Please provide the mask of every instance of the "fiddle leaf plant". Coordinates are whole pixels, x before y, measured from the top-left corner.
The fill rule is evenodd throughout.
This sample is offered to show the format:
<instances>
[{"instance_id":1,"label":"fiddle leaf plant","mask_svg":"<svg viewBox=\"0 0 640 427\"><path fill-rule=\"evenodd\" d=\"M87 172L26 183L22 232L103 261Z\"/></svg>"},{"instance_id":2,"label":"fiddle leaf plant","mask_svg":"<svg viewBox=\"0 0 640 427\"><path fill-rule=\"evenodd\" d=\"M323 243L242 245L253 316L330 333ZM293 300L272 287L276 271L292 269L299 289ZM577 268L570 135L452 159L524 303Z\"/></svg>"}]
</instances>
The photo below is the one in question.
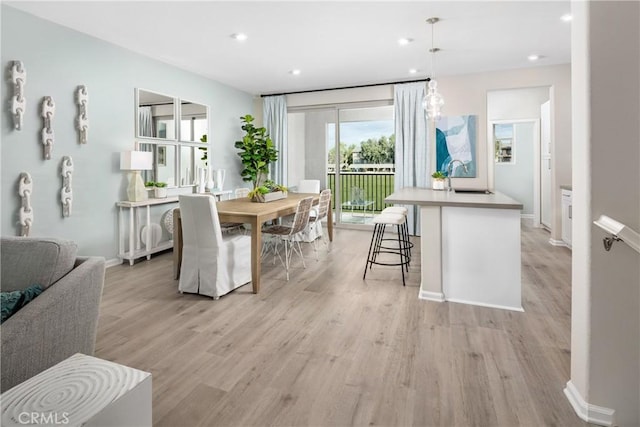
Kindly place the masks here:
<instances>
[{"instance_id":1,"label":"fiddle leaf plant","mask_svg":"<svg viewBox=\"0 0 640 427\"><path fill-rule=\"evenodd\" d=\"M250 115L246 115L240 118L243 124L241 128L245 133L241 141L235 141L235 148L240 150L238 154L242 162L243 168L240 174L245 182L252 182L254 190L261 186L267 178L269 171L269 164L278 160L278 152L264 127L255 127L253 124L254 118Z\"/></svg>"}]
</instances>

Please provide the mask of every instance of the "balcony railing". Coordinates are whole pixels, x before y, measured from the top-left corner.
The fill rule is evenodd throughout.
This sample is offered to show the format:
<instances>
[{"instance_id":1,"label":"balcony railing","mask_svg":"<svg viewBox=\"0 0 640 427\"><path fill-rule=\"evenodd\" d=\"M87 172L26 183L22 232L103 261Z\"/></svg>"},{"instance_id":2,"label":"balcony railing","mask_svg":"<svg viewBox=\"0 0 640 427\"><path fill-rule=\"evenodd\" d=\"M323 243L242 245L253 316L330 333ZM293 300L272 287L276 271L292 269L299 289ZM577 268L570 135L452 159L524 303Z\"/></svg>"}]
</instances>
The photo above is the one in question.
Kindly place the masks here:
<instances>
[{"instance_id":1,"label":"balcony railing","mask_svg":"<svg viewBox=\"0 0 640 427\"><path fill-rule=\"evenodd\" d=\"M354 188L362 189L362 198L366 200L371 200L375 202L373 210L378 213L387 206L383 199L394 191L394 172L340 172L340 185L341 203L352 201L356 194L354 194ZM332 206L335 207L336 181L335 173L329 172L327 176L328 185L332 192Z\"/></svg>"}]
</instances>

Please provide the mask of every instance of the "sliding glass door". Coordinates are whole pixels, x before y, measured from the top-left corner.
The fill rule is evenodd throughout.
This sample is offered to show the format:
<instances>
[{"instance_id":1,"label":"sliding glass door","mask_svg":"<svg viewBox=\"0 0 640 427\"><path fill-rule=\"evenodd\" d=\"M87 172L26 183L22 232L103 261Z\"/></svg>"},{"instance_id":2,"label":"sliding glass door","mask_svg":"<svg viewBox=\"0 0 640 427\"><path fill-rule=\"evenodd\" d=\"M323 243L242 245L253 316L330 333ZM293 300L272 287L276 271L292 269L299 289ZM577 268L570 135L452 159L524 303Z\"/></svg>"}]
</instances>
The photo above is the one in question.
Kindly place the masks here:
<instances>
[{"instance_id":1,"label":"sliding glass door","mask_svg":"<svg viewBox=\"0 0 640 427\"><path fill-rule=\"evenodd\" d=\"M374 214L385 208L384 198L393 191L395 167L395 142L393 112L393 105L377 103L373 104L347 106L343 105L316 109L308 108L290 110L288 116L288 166L289 186L295 187L301 179L320 179L321 188L330 188L332 192L332 203L336 224L369 225Z\"/></svg>"}]
</instances>

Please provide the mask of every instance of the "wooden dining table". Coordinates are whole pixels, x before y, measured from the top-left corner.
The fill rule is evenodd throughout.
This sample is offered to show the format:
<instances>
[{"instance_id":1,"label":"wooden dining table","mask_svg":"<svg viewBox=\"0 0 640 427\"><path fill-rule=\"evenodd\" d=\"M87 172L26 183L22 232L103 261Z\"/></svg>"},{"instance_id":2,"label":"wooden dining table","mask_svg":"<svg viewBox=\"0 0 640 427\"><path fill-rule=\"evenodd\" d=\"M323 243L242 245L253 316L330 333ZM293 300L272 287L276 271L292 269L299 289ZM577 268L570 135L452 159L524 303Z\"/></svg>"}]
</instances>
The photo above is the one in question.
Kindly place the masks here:
<instances>
[{"instance_id":1,"label":"wooden dining table","mask_svg":"<svg viewBox=\"0 0 640 427\"><path fill-rule=\"evenodd\" d=\"M258 293L260 289L261 257L262 236L261 229L264 222L295 214L299 200L308 197L313 197L313 204L319 204L320 195L313 193L288 193L286 198L265 203L252 202L248 197L216 202L216 205L220 222L251 224L251 272L253 293ZM174 209L173 213L174 225L173 241L174 265L174 278L179 280L183 246L180 209ZM330 204L327 216L327 230L329 241L333 241L333 222L332 209Z\"/></svg>"}]
</instances>

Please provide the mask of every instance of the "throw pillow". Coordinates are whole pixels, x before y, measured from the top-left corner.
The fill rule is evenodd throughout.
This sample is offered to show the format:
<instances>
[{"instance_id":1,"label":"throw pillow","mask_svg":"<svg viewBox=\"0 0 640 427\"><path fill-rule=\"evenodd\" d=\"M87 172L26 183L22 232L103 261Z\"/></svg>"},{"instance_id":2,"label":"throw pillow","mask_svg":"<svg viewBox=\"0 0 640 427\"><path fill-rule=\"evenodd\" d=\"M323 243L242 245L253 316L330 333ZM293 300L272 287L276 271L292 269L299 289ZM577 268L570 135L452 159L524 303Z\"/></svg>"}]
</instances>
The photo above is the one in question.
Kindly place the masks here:
<instances>
[{"instance_id":1,"label":"throw pillow","mask_svg":"<svg viewBox=\"0 0 640 427\"><path fill-rule=\"evenodd\" d=\"M1 313L0 324L10 317L43 292L43 286L35 284L23 290L20 290L8 292L0 292L0 311Z\"/></svg>"}]
</instances>

